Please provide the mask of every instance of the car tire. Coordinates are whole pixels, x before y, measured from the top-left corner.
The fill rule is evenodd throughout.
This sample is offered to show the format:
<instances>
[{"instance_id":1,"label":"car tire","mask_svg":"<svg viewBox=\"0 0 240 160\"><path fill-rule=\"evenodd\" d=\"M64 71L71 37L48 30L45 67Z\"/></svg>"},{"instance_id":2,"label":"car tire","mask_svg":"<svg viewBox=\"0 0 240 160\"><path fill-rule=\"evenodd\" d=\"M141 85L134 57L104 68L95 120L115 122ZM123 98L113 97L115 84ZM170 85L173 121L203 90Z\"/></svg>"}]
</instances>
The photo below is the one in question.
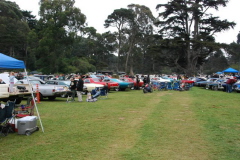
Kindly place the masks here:
<instances>
[{"instance_id":1,"label":"car tire","mask_svg":"<svg viewBox=\"0 0 240 160\"><path fill-rule=\"evenodd\" d=\"M218 89L218 87L216 86L212 86L212 90L217 91Z\"/></svg>"},{"instance_id":2,"label":"car tire","mask_svg":"<svg viewBox=\"0 0 240 160\"><path fill-rule=\"evenodd\" d=\"M67 94L65 93L61 95L62 98L66 98L67 96Z\"/></svg>"},{"instance_id":3,"label":"car tire","mask_svg":"<svg viewBox=\"0 0 240 160\"><path fill-rule=\"evenodd\" d=\"M22 100L22 97L18 97L16 100L15 104L20 104Z\"/></svg>"},{"instance_id":4,"label":"car tire","mask_svg":"<svg viewBox=\"0 0 240 160\"><path fill-rule=\"evenodd\" d=\"M40 93L39 92L40 96L40 101L44 100L43 99L43 95Z\"/></svg>"},{"instance_id":5,"label":"car tire","mask_svg":"<svg viewBox=\"0 0 240 160\"><path fill-rule=\"evenodd\" d=\"M209 86L207 85L206 84L205 89L209 89Z\"/></svg>"},{"instance_id":6,"label":"car tire","mask_svg":"<svg viewBox=\"0 0 240 160\"><path fill-rule=\"evenodd\" d=\"M56 96L49 96L48 99L51 100L55 100L56 98Z\"/></svg>"}]
</instances>

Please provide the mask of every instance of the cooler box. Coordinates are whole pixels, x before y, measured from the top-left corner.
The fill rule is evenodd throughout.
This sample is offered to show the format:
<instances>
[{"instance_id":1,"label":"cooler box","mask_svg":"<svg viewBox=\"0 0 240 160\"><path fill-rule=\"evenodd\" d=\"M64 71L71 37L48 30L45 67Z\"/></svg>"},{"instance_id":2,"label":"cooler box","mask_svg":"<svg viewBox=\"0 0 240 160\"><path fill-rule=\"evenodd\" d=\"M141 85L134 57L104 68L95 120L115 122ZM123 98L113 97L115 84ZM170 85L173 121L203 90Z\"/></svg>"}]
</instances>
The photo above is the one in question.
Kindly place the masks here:
<instances>
[{"instance_id":1,"label":"cooler box","mask_svg":"<svg viewBox=\"0 0 240 160\"><path fill-rule=\"evenodd\" d=\"M37 126L37 117L35 116L27 116L25 117L24 117L20 119L18 119L17 124L18 134L32 135L30 134L32 133L39 130L39 128Z\"/></svg>"}]
</instances>

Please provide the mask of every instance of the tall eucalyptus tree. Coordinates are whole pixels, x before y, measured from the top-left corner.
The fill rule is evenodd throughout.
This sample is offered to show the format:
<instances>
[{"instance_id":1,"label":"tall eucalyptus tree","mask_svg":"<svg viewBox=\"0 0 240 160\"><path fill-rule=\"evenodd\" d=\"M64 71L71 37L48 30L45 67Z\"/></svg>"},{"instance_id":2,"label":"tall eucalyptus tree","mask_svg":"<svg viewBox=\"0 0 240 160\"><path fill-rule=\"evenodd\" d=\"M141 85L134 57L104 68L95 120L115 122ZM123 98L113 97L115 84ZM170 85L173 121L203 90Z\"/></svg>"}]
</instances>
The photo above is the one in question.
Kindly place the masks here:
<instances>
[{"instance_id":1,"label":"tall eucalyptus tree","mask_svg":"<svg viewBox=\"0 0 240 160\"><path fill-rule=\"evenodd\" d=\"M129 27L129 22L130 24L133 20L134 16L132 12L133 11L128 9L122 8L120 9L115 9L113 13L109 15L105 21L104 26L107 28L111 26L114 27L116 27L118 35L117 37L118 43L118 54L117 71L119 70L120 66L120 62L119 62L121 54L122 54L121 49L122 45L123 31L127 28Z\"/></svg>"},{"instance_id":2,"label":"tall eucalyptus tree","mask_svg":"<svg viewBox=\"0 0 240 160\"><path fill-rule=\"evenodd\" d=\"M169 0L168 4L160 4L156 7L161 11L159 14L159 20L156 24L159 28L159 33L163 38L158 50L161 54L165 54L164 61L171 65L175 66L180 70L190 76L196 73L197 67L201 65L205 58L216 49L219 49L219 44L215 43L214 34L235 27L235 22L229 22L225 19L226 20L220 20L218 16L217 18L207 11L213 9L218 10L219 6L226 7L228 0L173 0ZM161 10L163 8L166 10Z\"/></svg>"},{"instance_id":3,"label":"tall eucalyptus tree","mask_svg":"<svg viewBox=\"0 0 240 160\"><path fill-rule=\"evenodd\" d=\"M153 24L155 20L155 18L152 14L151 10L147 7L143 5L133 4L131 4L127 6L129 7L127 8L131 9L134 16L133 21L130 21L129 26L130 26L128 30L126 30L126 34L128 35L128 42L127 40L128 48L126 58L125 67L125 71L126 73L130 72L130 74L134 74L134 68L136 68L139 63L144 64L148 47L151 45L151 41L153 34ZM140 61L134 61L134 59L139 59L137 58L141 56ZM130 68L128 65L129 61L130 63ZM144 66L146 65L141 65Z\"/></svg>"}]
</instances>

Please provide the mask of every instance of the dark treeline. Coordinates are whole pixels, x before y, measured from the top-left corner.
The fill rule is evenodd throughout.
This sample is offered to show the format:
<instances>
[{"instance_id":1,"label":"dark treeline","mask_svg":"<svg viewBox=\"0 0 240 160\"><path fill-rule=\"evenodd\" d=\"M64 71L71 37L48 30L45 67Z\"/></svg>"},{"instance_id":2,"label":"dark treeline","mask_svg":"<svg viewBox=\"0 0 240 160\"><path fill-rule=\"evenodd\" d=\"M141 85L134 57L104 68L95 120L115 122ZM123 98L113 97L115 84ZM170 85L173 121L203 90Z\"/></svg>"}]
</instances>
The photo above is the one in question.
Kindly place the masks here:
<instances>
[{"instance_id":1,"label":"dark treeline","mask_svg":"<svg viewBox=\"0 0 240 160\"><path fill-rule=\"evenodd\" d=\"M124 8L113 10L106 19L103 25L107 28L115 30L99 34L94 27L87 26L86 21L86 16L81 11L81 9L74 6L75 0L40 0L39 20L28 11L21 10L16 3L4 0L0 0L0 52L24 61L28 70L35 70L43 72L44 74L57 73L81 73L94 72L98 70L120 71L124 71L129 74L143 73L144 74L159 74L163 73L168 74L175 73L186 74L190 76L202 73L207 74L223 70L228 67L239 68L240 58L240 36L238 35L237 43L225 44L216 43L214 36L217 33L234 28L236 23L221 19L205 12L210 8L218 9L219 6L226 6L229 0L213 1L197 0L194 2L190 0L171 0L166 4L155 4L159 12L159 17L154 17L150 9L146 6L135 4L131 4Z\"/></svg>"}]
</instances>

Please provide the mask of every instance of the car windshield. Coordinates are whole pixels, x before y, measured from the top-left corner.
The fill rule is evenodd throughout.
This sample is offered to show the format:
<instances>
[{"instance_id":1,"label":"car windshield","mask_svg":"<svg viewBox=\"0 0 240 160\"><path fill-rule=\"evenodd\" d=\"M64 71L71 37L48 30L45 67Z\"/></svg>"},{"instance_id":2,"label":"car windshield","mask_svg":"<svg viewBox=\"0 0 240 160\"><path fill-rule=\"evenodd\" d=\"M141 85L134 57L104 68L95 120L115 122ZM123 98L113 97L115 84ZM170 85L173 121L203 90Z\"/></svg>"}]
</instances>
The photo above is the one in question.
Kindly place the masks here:
<instances>
[{"instance_id":1,"label":"car windshield","mask_svg":"<svg viewBox=\"0 0 240 160\"><path fill-rule=\"evenodd\" d=\"M117 83L109 79L106 79L101 82L113 83Z\"/></svg>"},{"instance_id":2,"label":"car windshield","mask_svg":"<svg viewBox=\"0 0 240 160\"><path fill-rule=\"evenodd\" d=\"M211 78L206 81L210 82L208 81L213 81L213 79L212 80Z\"/></svg>"},{"instance_id":3,"label":"car windshield","mask_svg":"<svg viewBox=\"0 0 240 160\"><path fill-rule=\"evenodd\" d=\"M30 83L33 84L44 84L39 81L35 80L30 80Z\"/></svg>"},{"instance_id":4,"label":"car windshield","mask_svg":"<svg viewBox=\"0 0 240 160\"><path fill-rule=\"evenodd\" d=\"M91 78L97 78L97 76L95 75L90 75Z\"/></svg>"},{"instance_id":5,"label":"car windshield","mask_svg":"<svg viewBox=\"0 0 240 160\"><path fill-rule=\"evenodd\" d=\"M99 82L101 81L97 78L93 78L93 81L95 82Z\"/></svg>"},{"instance_id":6,"label":"car windshield","mask_svg":"<svg viewBox=\"0 0 240 160\"><path fill-rule=\"evenodd\" d=\"M70 85L70 81L61 81L57 84L62 85Z\"/></svg>"},{"instance_id":7,"label":"car windshield","mask_svg":"<svg viewBox=\"0 0 240 160\"><path fill-rule=\"evenodd\" d=\"M116 79L113 81L120 82L124 82L122 80Z\"/></svg>"},{"instance_id":8,"label":"car windshield","mask_svg":"<svg viewBox=\"0 0 240 160\"><path fill-rule=\"evenodd\" d=\"M164 77L160 77L164 79L168 79L170 78Z\"/></svg>"}]
</instances>

